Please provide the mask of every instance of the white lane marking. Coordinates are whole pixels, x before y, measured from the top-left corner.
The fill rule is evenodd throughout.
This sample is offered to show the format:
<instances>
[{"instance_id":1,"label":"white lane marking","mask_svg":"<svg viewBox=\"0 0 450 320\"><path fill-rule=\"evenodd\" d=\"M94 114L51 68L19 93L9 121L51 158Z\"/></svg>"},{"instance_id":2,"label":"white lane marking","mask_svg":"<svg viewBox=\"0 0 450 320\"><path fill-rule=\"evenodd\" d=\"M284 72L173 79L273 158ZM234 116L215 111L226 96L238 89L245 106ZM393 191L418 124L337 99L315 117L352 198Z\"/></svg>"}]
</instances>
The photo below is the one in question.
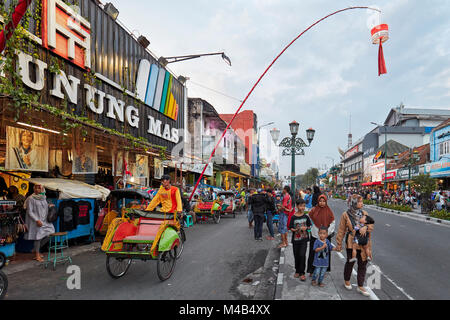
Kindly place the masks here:
<instances>
[{"instance_id":1,"label":"white lane marking","mask_svg":"<svg viewBox=\"0 0 450 320\"><path fill-rule=\"evenodd\" d=\"M372 289L368 287L364 287L370 295L370 297L369 295L370 300L380 300L377 296L372 290ZM357 273L354 268L353 270L352 268L352 276L353 274L356 278L357 277Z\"/></svg>"},{"instance_id":2,"label":"white lane marking","mask_svg":"<svg viewBox=\"0 0 450 320\"><path fill-rule=\"evenodd\" d=\"M281 265L285 263L285 258L284 257L280 257L280 261L279 264Z\"/></svg>"},{"instance_id":3,"label":"white lane marking","mask_svg":"<svg viewBox=\"0 0 450 320\"><path fill-rule=\"evenodd\" d=\"M279 273L277 279L277 283L278 285L282 285L283 283L283 273Z\"/></svg>"},{"instance_id":4,"label":"white lane marking","mask_svg":"<svg viewBox=\"0 0 450 320\"><path fill-rule=\"evenodd\" d=\"M391 227L391 225L390 224L386 224L387 227Z\"/></svg>"},{"instance_id":5,"label":"white lane marking","mask_svg":"<svg viewBox=\"0 0 450 320\"><path fill-rule=\"evenodd\" d=\"M397 285L396 283L385 274L382 272L380 267L376 265L372 264L373 268L377 271L382 275L392 284L409 299L412 300L414 300L414 298L405 292L405 290ZM341 252L336 252L338 255L342 260L346 260L344 256ZM357 272L353 268L352 273L355 276L357 276ZM374 297L377 297L370 288L366 288L366 289L370 289L369 293L373 293Z\"/></svg>"},{"instance_id":6,"label":"white lane marking","mask_svg":"<svg viewBox=\"0 0 450 320\"><path fill-rule=\"evenodd\" d=\"M372 266L390 282L401 292L410 300L414 300L414 298L405 292L406 291L395 283L395 282L382 272L380 267L376 265L372 264Z\"/></svg>"}]
</instances>

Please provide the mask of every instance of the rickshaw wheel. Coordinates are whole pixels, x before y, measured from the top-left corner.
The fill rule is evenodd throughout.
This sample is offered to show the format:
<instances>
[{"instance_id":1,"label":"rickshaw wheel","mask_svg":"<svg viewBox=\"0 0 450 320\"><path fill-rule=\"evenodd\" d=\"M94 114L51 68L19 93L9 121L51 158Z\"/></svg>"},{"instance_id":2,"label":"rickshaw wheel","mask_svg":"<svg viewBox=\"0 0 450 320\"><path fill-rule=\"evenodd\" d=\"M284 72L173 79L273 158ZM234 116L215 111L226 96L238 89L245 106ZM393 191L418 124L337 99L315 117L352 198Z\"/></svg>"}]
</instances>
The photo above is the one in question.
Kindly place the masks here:
<instances>
[{"instance_id":1,"label":"rickshaw wheel","mask_svg":"<svg viewBox=\"0 0 450 320\"><path fill-rule=\"evenodd\" d=\"M132 259L127 259L111 257L112 256L107 255L106 264L106 268L108 273L112 278L117 279L125 275L131 265Z\"/></svg>"},{"instance_id":2,"label":"rickshaw wheel","mask_svg":"<svg viewBox=\"0 0 450 320\"><path fill-rule=\"evenodd\" d=\"M7 260L5 255L1 252L0 253L0 269L6 264L6 260Z\"/></svg>"},{"instance_id":3,"label":"rickshaw wheel","mask_svg":"<svg viewBox=\"0 0 450 320\"><path fill-rule=\"evenodd\" d=\"M3 299L6 294L8 286L8 280L6 274L0 271L0 299Z\"/></svg>"},{"instance_id":4,"label":"rickshaw wheel","mask_svg":"<svg viewBox=\"0 0 450 320\"><path fill-rule=\"evenodd\" d=\"M178 249L177 247L177 259L179 259L183 251L184 247L184 243L186 240L186 238L185 233L183 228L180 228L179 235L180 241L180 245Z\"/></svg>"},{"instance_id":5,"label":"rickshaw wheel","mask_svg":"<svg viewBox=\"0 0 450 320\"><path fill-rule=\"evenodd\" d=\"M213 219L216 224L218 224L220 222L221 214L219 211L216 211L213 215Z\"/></svg>"},{"instance_id":6,"label":"rickshaw wheel","mask_svg":"<svg viewBox=\"0 0 450 320\"><path fill-rule=\"evenodd\" d=\"M160 252L158 256L157 267L157 274L160 280L164 281L170 278L173 273L176 264L178 247L176 245L174 248L168 251Z\"/></svg>"}]
</instances>

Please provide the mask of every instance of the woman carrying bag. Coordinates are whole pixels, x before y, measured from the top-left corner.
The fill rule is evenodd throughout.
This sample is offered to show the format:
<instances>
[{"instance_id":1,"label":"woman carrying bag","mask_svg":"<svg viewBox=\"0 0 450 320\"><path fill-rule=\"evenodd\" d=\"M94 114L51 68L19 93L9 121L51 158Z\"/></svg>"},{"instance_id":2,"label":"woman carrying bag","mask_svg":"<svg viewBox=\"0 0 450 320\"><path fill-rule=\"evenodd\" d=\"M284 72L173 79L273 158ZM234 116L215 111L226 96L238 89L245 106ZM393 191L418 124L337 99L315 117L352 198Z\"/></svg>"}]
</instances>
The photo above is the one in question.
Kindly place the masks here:
<instances>
[{"instance_id":1,"label":"woman carrying bag","mask_svg":"<svg viewBox=\"0 0 450 320\"><path fill-rule=\"evenodd\" d=\"M314 271L313 260L314 262L314 250L312 250L315 241L319 238L318 233L320 227L328 227L328 235L327 239L331 242L332 237L334 236L335 226L335 220L334 215L332 211L327 204L327 197L323 194L318 197L318 204L314 207L313 207L309 213L309 217L313 223L311 230L310 248L308 260L308 269L307 271L311 276ZM329 262L327 272L331 272L331 254L327 256L329 256Z\"/></svg>"},{"instance_id":2,"label":"woman carrying bag","mask_svg":"<svg viewBox=\"0 0 450 320\"><path fill-rule=\"evenodd\" d=\"M34 193L26 199L26 212L27 212L25 221L28 232L25 234L24 239L29 240L34 240L35 259L39 262L44 262L43 257L40 253L40 249L48 240L49 235L55 232L53 224L48 221L49 206L46 200L45 191L44 187L38 184L34 185Z\"/></svg>"}]
</instances>

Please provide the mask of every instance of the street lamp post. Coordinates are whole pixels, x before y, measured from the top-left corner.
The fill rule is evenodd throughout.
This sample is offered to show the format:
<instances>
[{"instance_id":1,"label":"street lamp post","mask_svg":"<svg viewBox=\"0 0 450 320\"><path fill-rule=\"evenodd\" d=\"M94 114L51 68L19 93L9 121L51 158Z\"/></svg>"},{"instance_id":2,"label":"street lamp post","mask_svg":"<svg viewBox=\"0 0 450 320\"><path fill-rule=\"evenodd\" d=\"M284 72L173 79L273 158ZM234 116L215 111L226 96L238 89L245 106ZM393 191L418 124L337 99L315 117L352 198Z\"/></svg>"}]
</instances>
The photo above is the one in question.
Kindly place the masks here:
<instances>
[{"instance_id":1,"label":"street lamp post","mask_svg":"<svg viewBox=\"0 0 450 320\"><path fill-rule=\"evenodd\" d=\"M221 55L222 59L230 66L231 66L231 59L227 56L226 56L224 52L218 52L214 53L197 54L191 55L178 56L168 57L161 57L157 60L161 65L165 67L167 64L177 62L193 59L198 58L204 56Z\"/></svg>"},{"instance_id":2,"label":"street lamp post","mask_svg":"<svg viewBox=\"0 0 450 320\"><path fill-rule=\"evenodd\" d=\"M314 129L310 128L306 130L307 139L309 144L308 145L300 138L296 137L298 133L299 125L295 120L289 124L290 127L291 137L285 137L278 146L286 148L283 151L282 156L291 156L291 188L293 193L295 193L295 155L305 155L304 148L310 146L314 138L315 133Z\"/></svg>"}]
</instances>

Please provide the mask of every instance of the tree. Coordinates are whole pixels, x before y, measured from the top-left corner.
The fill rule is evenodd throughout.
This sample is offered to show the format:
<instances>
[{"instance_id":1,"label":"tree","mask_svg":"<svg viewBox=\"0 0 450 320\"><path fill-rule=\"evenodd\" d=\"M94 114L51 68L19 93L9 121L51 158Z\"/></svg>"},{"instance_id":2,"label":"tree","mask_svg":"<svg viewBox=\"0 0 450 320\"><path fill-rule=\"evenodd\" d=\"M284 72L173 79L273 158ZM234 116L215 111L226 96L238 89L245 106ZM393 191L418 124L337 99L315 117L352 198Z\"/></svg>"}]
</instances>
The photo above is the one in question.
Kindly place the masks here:
<instances>
[{"instance_id":1,"label":"tree","mask_svg":"<svg viewBox=\"0 0 450 320\"><path fill-rule=\"evenodd\" d=\"M431 194L432 196L433 191L437 189L437 183L435 179L431 178L429 174L424 175L415 176L412 180L412 187L421 194L421 213L429 214L433 208L433 203L431 199Z\"/></svg>"},{"instance_id":2,"label":"tree","mask_svg":"<svg viewBox=\"0 0 450 320\"><path fill-rule=\"evenodd\" d=\"M317 168L311 168L307 170L308 171L304 174L304 178L303 180L304 184L308 185L309 186L316 184L317 178L319 176L319 172Z\"/></svg>"}]
</instances>

